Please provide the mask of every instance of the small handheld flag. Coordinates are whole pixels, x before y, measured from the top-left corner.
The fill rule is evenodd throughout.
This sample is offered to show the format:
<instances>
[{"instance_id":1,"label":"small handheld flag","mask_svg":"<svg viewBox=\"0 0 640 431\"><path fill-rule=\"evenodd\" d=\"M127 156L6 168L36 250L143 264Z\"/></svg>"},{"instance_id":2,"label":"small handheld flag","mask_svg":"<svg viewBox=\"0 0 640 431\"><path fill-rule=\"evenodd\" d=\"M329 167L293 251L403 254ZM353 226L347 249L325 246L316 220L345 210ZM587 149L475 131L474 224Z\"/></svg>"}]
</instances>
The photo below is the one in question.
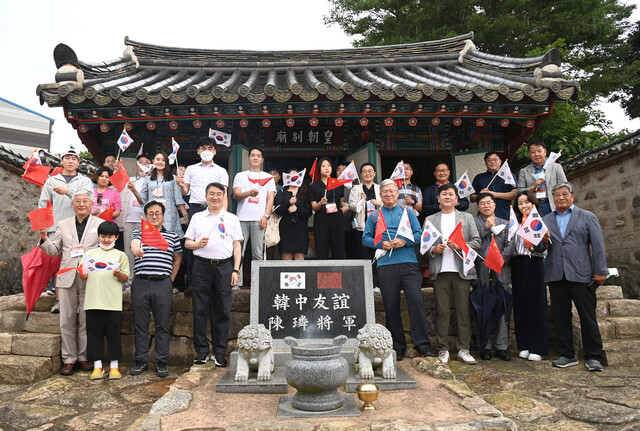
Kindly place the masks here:
<instances>
[{"instance_id":1,"label":"small handheld flag","mask_svg":"<svg viewBox=\"0 0 640 431\"><path fill-rule=\"evenodd\" d=\"M448 239L460 247L463 251L466 257L470 249L467 244L463 234L462 222L459 223L451 234Z\"/></svg>"},{"instance_id":2,"label":"small handheld flag","mask_svg":"<svg viewBox=\"0 0 640 431\"><path fill-rule=\"evenodd\" d=\"M408 213L407 208L405 207L398 226L396 233L396 237L399 236L403 237L411 241L414 241L413 231L411 225L410 219Z\"/></svg>"},{"instance_id":3,"label":"small handheld flag","mask_svg":"<svg viewBox=\"0 0 640 431\"><path fill-rule=\"evenodd\" d=\"M250 182L254 184L258 184L261 187L265 186L269 181L273 180L273 177L271 176L268 177L260 179L248 178Z\"/></svg>"},{"instance_id":4,"label":"small handheld flag","mask_svg":"<svg viewBox=\"0 0 640 431\"><path fill-rule=\"evenodd\" d=\"M109 179L112 185L117 189L119 193L122 192L127 185L129 183L130 179L126 171L123 163L120 163L120 167Z\"/></svg>"},{"instance_id":5,"label":"small handheld flag","mask_svg":"<svg viewBox=\"0 0 640 431\"><path fill-rule=\"evenodd\" d=\"M117 142L121 152L123 152L134 142L132 138L128 135L127 130L123 128L123 130Z\"/></svg>"},{"instance_id":6,"label":"small handheld flag","mask_svg":"<svg viewBox=\"0 0 640 431\"><path fill-rule=\"evenodd\" d=\"M141 243L151 247L157 248L164 251L167 251L169 247L168 243L157 228L147 221L142 218L141 231Z\"/></svg>"},{"instance_id":7,"label":"small handheld flag","mask_svg":"<svg viewBox=\"0 0 640 431\"><path fill-rule=\"evenodd\" d=\"M111 271L117 269L121 266L121 262L111 262L107 261L99 260L90 256L84 256L82 267L82 273L87 274L98 272Z\"/></svg>"},{"instance_id":8,"label":"small handheld flag","mask_svg":"<svg viewBox=\"0 0 640 431\"><path fill-rule=\"evenodd\" d=\"M25 163L22 168L26 170L30 163L33 163L42 165L41 159L40 159L38 150L34 149L29 159Z\"/></svg>"},{"instance_id":9,"label":"small handheld flag","mask_svg":"<svg viewBox=\"0 0 640 431\"><path fill-rule=\"evenodd\" d=\"M314 161L310 170L310 176L312 183L317 181L318 180L320 176L318 172L317 165L317 157Z\"/></svg>"},{"instance_id":10,"label":"small handheld flag","mask_svg":"<svg viewBox=\"0 0 640 431\"><path fill-rule=\"evenodd\" d=\"M467 275L470 270L474 267L475 261L475 260L478 256L478 254L473 249L469 248L468 251L463 259L463 271L464 275Z\"/></svg>"},{"instance_id":11,"label":"small handheld flag","mask_svg":"<svg viewBox=\"0 0 640 431\"><path fill-rule=\"evenodd\" d=\"M374 245L377 245L376 246L382 241L383 237L383 233L387 231L387 228L386 223L383 216L382 210L379 210L378 218L376 224L376 228L374 238Z\"/></svg>"},{"instance_id":12,"label":"small handheld flag","mask_svg":"<svg viewBox=\"0 0 640 431\"><path fill-rule=\"evenodd\" d=\"M389 179L393 179L396 183L397 187L400 188L405 180L405 173L404 162L401 160L395 167Z\"/></svg>"},{"instance_id":13,"label":"small handheld flag","mask_svg":"<svg viewBox=\"0 0 640 431\"><path fill-rule=\"evenodd\" d=\"M47 206L43 208L36 209L28 213L31 225L33 231L37 231L42 229L46 229L54 225L54 217L53 210L51 202L47 199Z\"/></svg>"},{"instance_id":14,"label":"small handheld flag","mask_svg":"<svg viewBox=\"0 0 640 431\"><path fill-rule=\"evenodd\" d=\"M356 179L338 179L330 177L329 177L327 181L326 191L327 190L332 190L345 184L353 182Z\"/></svg>"},{"instance_id":15,"label":"small handheld flag","mask_svg":"<svg viewBox=\"0 0 640 431\"><path fill-rule=\"evenodd\" d=\"M459 178L455 184L458 190L458 194L460 199L464 198L476 192L473 187L470 179L468 175L468 171L465 171L463 175Z\"/></svg>"},{"instance_id":16,"label":"small handheld flag","mask_svg":"<svg viewBox=\"0 0 640 431\"><path fill-rule=\"evenodd\" d=\"M115 212L115 208L114 203L110 204L108 208L100 213L98 217L106 221L112 221L114 212Z\"/></svg>"},{"instance_id":17,"label":"small handheld flag","mask_svg":"<svg viewBox=\"0 0 640 431\"><path fill-rule=\"evenodd\" d=\"M510 213L509 224L508 239L509 241L514 237L518 230L519 226L519 224L512 206L510 206Z\"/></svg>"},{"instance_id":18,"label":"small handheld flag","mask_svg":"<svg viewBox=\"0 0 640 431\"><path fill-rule=\"evenodd\" d=\"M141 143L139 150L136 156L136 158L140 157L143 153L143 149L144 143Z\"/></svg>"},{"instance_id":19,"label":"small handheld flag","mask_svg":"<svg viewBox=\"0 0 640 431\"><path fill-rule=\"evenodd\" d=\"M292 173L283 173L283 186L289 186L289 185L298 187L302 186L305 174L306 174L306 169L301 170L303 171L294 174Z\"/></svg>"},{"instance_id":20,"label":"small handheld flag","mask_svg":"<svg viewBox=\"0 0 640 431\"><path fill-rule=\"evenodd\" d=\"M43 187L45 183L49 176L49 172L52 171L50 167L35 163L30 163L27 168L22 177L26 180L41 187Z\"/></svg>"},{"instance_id":21,"label":"small handheld flag","mask_svg":"<svg viewBox=\"0 0 640 431\"><path fill-rule=\"evenodd\" d=\"M542 169L547 169L550 165L556 162L559 158L561 156L562 150L559 150L561 151L557 153L553 152L552 151L543 165Z\"/></svg>"},{"instance_id":22,"label":"small handheld flag","mask_svg":"<svg viewBox=\"0 0 640 431\"><path fill-rule=\"evenodd\" d=\"M220 145L227 146L225 147L230 147L231 143L231 134L226 133L210 128L209 131L209 138L213 139L214 141Z\"/></svg>"},{"instance_id":23,"label":"small handheld flag","mask_svg":"<svg viewBox=\"0 0 640 431\"><path fill-rule=\"evenodd\" d=\"M359 178L357 172L354 162L352 161L344 170L338 177L338 179L352 179L354 180ZM347 183L346 182L345 187L350 189L353 185L351 183Z\"/></svg>"},{"instance_id":24,"label":"small handheld flag","mask_svg":"<svg viewBox=\"0 0 640 431\"><path fill-rule=\"evenodd\" d=\"M180 146L172 137L172 152L168 155L169 164L172 165L177 162L177 154L180 148Z\"/></svg>"},{"instance_id":25,"label":"small handheld flag","mask_svg":"<svg viewBox=\"0 0 640 431\"><path fill-rule=\"evenodd\" d=\"M514 177L507 161L506 159L505 161L497 172L497 175L504 180L505 184L508 184L513 186L516 187L516 183Z\"/></svg>"},{"instance_id":26,"label":"small handheld flag","mask_svg":"<svg viewBox=\"0 0 640 431\"><path fill-rule=\"evenodd\" d=\"M543 237L548 230L535 206L534 206L529 215L522 223L518 231L518 235L533 245L538 245L542 241Z\"/></svg>"},{"instance_id":27,"label":"small handheld flag","mask_svg":"<svg viewBox=\"0 0 640 431\"><path fill-rule=\"evenodd\" d=\"M488 248L484 263L489 268L500 274L504 264L504 260L495 240L493 234Z\"/></svg>"},{"instance_id":28,"label":"small handheld flag","mask_svg":"<svg viewBox=\"0 0 640 431\"><path fill-rule=\"evenodd\" d=\"M431 224L428 219L425 219L424 226L421 238L420 254L425 254L433 245L438 239L442 237L441 233Z\"/></svg>"}]
</instances>

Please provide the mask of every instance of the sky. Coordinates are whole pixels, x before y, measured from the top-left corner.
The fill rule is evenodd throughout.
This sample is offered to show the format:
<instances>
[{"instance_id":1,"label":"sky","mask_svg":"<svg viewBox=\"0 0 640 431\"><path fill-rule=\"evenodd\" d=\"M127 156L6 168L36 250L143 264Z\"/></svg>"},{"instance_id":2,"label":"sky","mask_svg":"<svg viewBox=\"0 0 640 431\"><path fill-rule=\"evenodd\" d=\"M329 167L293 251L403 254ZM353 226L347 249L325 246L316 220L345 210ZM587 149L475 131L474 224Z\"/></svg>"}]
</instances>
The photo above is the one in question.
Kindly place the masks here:
<instances>
[{"instance_id":1,"label":"sky","mask_svg":"<svg viewBox=\"0 0 640 431\"><path fill-rule=\"evenodd\" d=\"M0 97L54 119L52 142L52 152L57 153L70 145L83 149L76 132L65 119L62 108L50 108L46 105L40 105L35 90L38 84L54 82L56 69L53 59L53 50L60 41L70 46L82 61L103 61L120 57L125 48L124 37L128 36L132 40L159 45L189 48L269 50L336 49L351 47L352 40L337 26L327 27L322 20L331 8L328 0L237 0L231 1L209 0L192 0L184 3L185 7L179 7L180 2L160 0L153 1L139 0L99 2L55 0L21 0L4 3L0 17L0 53L2 60L0 71ZM640 129L640 119L630 120L619 105L605 103L600 106L614 125L612 131ZM640 20L640 7L633 17ZM632 1L640 5L640 0Z\"/></svg>"}]
</instances>

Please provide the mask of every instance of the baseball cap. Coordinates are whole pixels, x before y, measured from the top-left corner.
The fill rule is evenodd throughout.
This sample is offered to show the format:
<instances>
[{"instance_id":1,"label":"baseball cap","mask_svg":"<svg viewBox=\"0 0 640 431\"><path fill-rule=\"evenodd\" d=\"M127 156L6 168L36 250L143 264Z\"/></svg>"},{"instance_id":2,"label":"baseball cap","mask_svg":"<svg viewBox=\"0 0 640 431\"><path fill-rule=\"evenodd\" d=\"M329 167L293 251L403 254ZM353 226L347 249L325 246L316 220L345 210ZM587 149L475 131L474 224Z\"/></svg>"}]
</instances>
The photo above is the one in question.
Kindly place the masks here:
<instances>
[{"instance_id":1,"label":"baseball cap","mask_svg":"<svg viewBox=\"0 0 640 431\"><path fill-rule=\"evenodd\" d=\"M63 158L66 156L74 156L79 159L79 153L74 149L70 148L70 149L65 150L62 155L61 158Z\"/></svg>"}]
</instances>

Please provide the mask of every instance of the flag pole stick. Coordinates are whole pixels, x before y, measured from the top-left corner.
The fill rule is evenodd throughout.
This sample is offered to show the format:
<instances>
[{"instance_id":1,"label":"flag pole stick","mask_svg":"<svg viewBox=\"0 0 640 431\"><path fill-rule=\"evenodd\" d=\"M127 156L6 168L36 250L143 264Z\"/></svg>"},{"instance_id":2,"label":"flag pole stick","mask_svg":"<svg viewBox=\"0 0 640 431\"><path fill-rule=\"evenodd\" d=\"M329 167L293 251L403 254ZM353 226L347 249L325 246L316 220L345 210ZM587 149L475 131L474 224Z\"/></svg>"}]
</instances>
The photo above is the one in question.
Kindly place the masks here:
<instances>
[{"instance_id":1,"label":"flag pole stick","mask_svg":"<svg viewBox=\"0 0 640 431\"><path fill-rule=\"evenodd\" d=\"M484 188L488 189L491 185L495 179L497 177L498 173L504 164L505 163L507 163L508 159L505 159L505 160L501 166L501 167L494 175L492 179L488 185Z\"/></svg>"}]
</instances>

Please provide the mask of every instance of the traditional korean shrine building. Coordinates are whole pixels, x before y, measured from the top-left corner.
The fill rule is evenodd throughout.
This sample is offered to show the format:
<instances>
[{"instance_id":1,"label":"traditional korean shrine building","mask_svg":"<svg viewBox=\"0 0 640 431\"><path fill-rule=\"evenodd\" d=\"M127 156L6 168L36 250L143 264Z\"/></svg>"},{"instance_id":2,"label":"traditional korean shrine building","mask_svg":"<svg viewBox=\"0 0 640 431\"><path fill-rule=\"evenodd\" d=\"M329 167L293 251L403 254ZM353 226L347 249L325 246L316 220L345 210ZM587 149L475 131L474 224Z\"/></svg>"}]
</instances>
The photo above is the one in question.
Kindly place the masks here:
<instances>
[{"instance_id":1,"label":"traditional korean shrine building","mask_svg":"<svg viewBox=\"0 0 640 431\"><path fill-rule=\"evenodd\" d=\"M68 122L76 129L81 140L99 162L106 153L115 153L117 138L125 127L136 143L126 152L135 155L140 143L144 141L146 152L170 148L171 136L181 144L179 157L182 165L196 161L196 142L213 128L233 135L231 150L220 151L215 162L228 167L231 174L242 169L243 150L254 145L262 148L269 167L308 167L315 157L327 155L336 160L372 161L386 177L400 158L430 168L437 159L451 160L460 152L498 150L511 157L542 121L552 115L554 104L576 96L579 86L576 82L564 79L561 72L561 54L554 49L537 58L513 58L480 52L473 45L473 33L447 39L419 43L334 50L280 51L208 50L166 47L125 40L126 49L121 57L101 62L81 62L70 48L60 44L54 55L58 69L54 84L40 84L36 90L41 102L64 109ZM431 169L424 169L425 182L432 182Z\"/></svg>"}]
</instances>

